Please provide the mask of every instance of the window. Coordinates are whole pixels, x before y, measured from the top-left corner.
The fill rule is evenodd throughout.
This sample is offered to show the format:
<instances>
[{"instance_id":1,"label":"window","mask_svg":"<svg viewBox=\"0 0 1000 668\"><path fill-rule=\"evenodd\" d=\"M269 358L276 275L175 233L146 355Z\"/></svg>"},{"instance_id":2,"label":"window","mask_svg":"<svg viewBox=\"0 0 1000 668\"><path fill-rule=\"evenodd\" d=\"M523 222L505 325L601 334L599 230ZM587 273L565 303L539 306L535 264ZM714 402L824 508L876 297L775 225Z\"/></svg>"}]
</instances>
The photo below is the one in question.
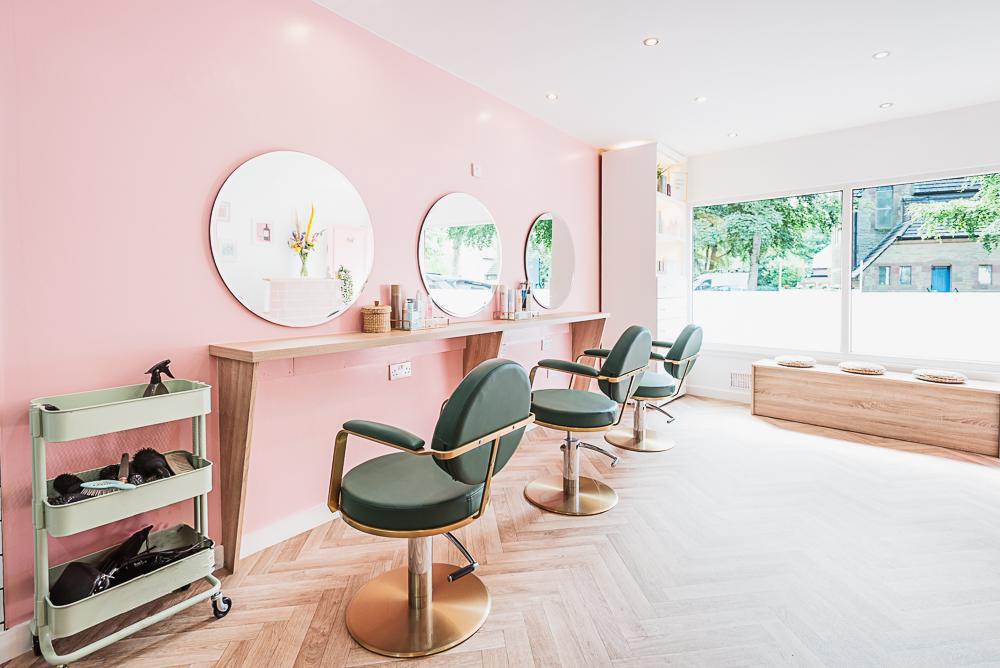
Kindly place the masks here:
<instances>
[{"instance_id":1,"label":"window","mask_svg":"<svg viewBox=\"0 0 1000 668\"><path fill-rule=\"evenodd\" d=\"M1000 173L853 190L854 252L849 299L851 319L850 351L854 353L918 358L935 356L945 349L958 360L1000 362L1000 348L995 345L997 330L995 314L1000 311L1000 288L992 285L992 265L1000 259L1000 220L992 220L1000 204ZM898 281L892 283L889 269L898 265ZM886 228L884 219L897 221ZM885 204L891 203L891 211L883 211Z\"/></svg>"},{"instance_id":2,"label":"window","mask_svg":"<svg viewBox=\"0 0 1000 668\"><path fill-rule=\"evenodd\" d=\"M899 266L899 273L898 282L900 286L912 286L912 266Z\"/></svg>"},{"instance_id":3,"label":"window","mask_svg":"<svg viewBox=\"0 0 1000 668\"><path fill-rule=\"evenodd\" d=\"M984 288L992 287L992 265L984 264L983 265L979 265L977 275L977 282L979 287Z\"/></svg>"},{"instance_id":4,"label":"window","mask_svg":"<svg viewBox=\"0 0 1000 668\"><path fill-rule=\"evenodd\" d=\"M880 187L875 189L875 229L880 230L890 230L893 226L893 212L894 194L892 186Z\"/></svg>"},{"instance_id":5,"label":"window","mask_svg":"<svg viewBox=\"0 0 1000 668\"><path fill-rule=\"evenodd\" d=\"M840 225L842 195L839 191L701 207L693 209L693 321L704 328L706 340L713 343L770 347L793 347L806 350L838 350L840 343L841 234Z\"/></svg>"}]
</instances>

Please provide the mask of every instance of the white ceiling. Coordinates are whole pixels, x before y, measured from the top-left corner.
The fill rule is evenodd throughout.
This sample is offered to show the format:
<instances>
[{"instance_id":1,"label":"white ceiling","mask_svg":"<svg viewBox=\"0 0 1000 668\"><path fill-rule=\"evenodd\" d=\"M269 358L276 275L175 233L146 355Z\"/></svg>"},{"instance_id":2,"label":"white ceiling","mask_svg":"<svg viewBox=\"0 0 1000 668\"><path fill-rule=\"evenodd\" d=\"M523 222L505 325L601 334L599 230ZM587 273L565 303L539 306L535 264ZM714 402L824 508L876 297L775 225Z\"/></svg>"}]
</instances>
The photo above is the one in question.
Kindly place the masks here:
<instances>
[{"instance_id":1,"label":"white ceiling","mask_svg":"<svg viewBox=\"0 0 1000 668\"><path fill-rule=\"evenodd\" d=\"M604 147L628 141L657 139L687 156L976 104L1000 99L1000 0L659 0L315 0L391 42L595 146ZM657 47L642 46L641 41L650 35L661 39ZM892 56L874 61L872 53L888 49ZM560 95L554 103L544 97L549 91ZM695 96L707 96L707 103L694 103ZM894 102L892 109L879 109L882 102Z\"/></svg>"}]
</instances>

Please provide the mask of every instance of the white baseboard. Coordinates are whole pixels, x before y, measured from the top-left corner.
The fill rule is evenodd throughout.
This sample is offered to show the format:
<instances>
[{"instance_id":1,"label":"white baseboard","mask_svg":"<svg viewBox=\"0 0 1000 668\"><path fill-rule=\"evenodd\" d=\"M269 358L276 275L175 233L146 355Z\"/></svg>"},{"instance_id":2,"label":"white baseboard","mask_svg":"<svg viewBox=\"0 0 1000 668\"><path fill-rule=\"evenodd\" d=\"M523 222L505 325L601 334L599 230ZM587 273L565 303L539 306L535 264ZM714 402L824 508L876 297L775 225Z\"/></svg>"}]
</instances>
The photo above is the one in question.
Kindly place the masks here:
<instances>
[{"instance_id":1,"label":"white baseboard","mask_svg":"<svg viewBox=\"0 0 1000 668\"><path fill-rule=\"evenodd\" d=\"M245 534L242 540L240 552L240 557L244 558L323 524L339 517L339 513L333 513L323 504L299 512L280 521Z\"/></svg>"},{"instance_id":2,"label":"white baseboard","mask_svg":"<svg viewBox=\"0 0 1000 668\"><path fill-rule=\"evenodd\" d=\"M0 633L0 664L32 650L31 639L31 635L29 622L23 622Z\"/></svg>"},{"instance_id":3,"label":"white baseboard","mask_svg":"<svg viewBox=\"0 0 1000 668\"><path fill-rule=\"evenodd\" d=\"M687 393L694 396L731 401L750 404L752 400L751 392L707 386L693 385L689 384L687 387Z\"/></svg>"}]
</instances>

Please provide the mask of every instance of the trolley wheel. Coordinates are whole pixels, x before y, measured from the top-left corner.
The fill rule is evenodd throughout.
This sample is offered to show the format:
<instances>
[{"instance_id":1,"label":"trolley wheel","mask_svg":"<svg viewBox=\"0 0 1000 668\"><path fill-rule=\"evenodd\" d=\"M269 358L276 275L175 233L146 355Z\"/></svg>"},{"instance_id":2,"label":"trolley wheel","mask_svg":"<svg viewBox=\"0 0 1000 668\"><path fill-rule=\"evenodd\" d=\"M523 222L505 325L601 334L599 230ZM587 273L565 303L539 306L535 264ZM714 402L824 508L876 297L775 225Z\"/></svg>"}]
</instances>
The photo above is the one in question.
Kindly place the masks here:
<instances>
[{"instance_id":1,"label":"trolley wheel","mask_svg":"<svg viewBox=\"0 0 1000 668\"><path fill-rule=\"evenodd\" d=\"M38 636L32 634L32 646L33 652L35 657L41 656L41 652L40 643Z\"/></svg>"},{"instance_id":2,"label":"trolley wheel","mask_svg":"<svg viewBox=\"0 0 1000 668\"><path fill-rule=\"evenodd\" d=\"M212 602L213 614L218 619L225 617L230 611L232 606L232 602L230 598L225 596L222 596L217 599L213 599Z\"/></svg>"}]
</instances>

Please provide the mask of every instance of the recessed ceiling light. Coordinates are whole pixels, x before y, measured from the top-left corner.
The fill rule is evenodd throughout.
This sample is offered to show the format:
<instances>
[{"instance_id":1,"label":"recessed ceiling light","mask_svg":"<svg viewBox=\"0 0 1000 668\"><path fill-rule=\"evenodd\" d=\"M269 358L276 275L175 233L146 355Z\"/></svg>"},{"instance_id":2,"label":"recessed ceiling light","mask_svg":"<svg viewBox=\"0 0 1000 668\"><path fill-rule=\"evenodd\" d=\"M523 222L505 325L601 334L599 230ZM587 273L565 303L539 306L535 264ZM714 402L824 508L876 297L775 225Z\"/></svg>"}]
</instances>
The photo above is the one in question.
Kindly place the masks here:
<instances>
[{"instance_id":1,"label":"recessed ceiling light","mask_svg":"<svg viewBox=\"0 0 1000 668\"><path fill-rule=\"evenodd\" d=\"M733 131L731 132L729 132L727 136L731 138L735 138L739 136L737 132Z\"/></svg>"},{"instance_id":2,"label":"recessed ceiling light","mask_svg":"<svg viewBox=\"0 0 1000 668\"><path fill-rule=\"evenodd\" d=\"M643 45L648 46L655 46L659 44L660 40L655 37L648 37L643 40Z\"/></svg>"},{"instance_id":3,"label":"recessed ceiling light","mask_svg":"<svg viewBox=\"0 0 1000 668\"><path fill-rule=\"evenodd\" d=\"M887 58L892 54L888 51L880 51L875 53L870 57L877 60Z\"/></svg>"},{"instance_id":4,"label":"recessed ceiling light","mask_svg":"<svg viewBox=\"0 0 1000 668\"><path fill-rule=\"evenodd\" d=\"M546 99L551 100L549 101L554 101L558 99L558 95L554 92L550 92L545 95Z\"/></svg>"},{"instance_id":5,"label":"recessed ceiling light","mask_svg":"<svg viewBox=\"0 0 1000 668\"><path fill-rule=\"evenodd\" d=\"M890 108L894 106L894 102L884 102L879 105L880 110L881 109L886 109Z\"/></svg>"},{"instance_id":6,"label":"recessed ceiling light","mask_svg":"<svg viewBox=\"0 0 1000 668\"><path fill-rule=\"evenodd\" d=\"M704 96L697 96L692 100L697 103L702 103L707 102L708 98Z\"/></svg>"}]
</instances>

